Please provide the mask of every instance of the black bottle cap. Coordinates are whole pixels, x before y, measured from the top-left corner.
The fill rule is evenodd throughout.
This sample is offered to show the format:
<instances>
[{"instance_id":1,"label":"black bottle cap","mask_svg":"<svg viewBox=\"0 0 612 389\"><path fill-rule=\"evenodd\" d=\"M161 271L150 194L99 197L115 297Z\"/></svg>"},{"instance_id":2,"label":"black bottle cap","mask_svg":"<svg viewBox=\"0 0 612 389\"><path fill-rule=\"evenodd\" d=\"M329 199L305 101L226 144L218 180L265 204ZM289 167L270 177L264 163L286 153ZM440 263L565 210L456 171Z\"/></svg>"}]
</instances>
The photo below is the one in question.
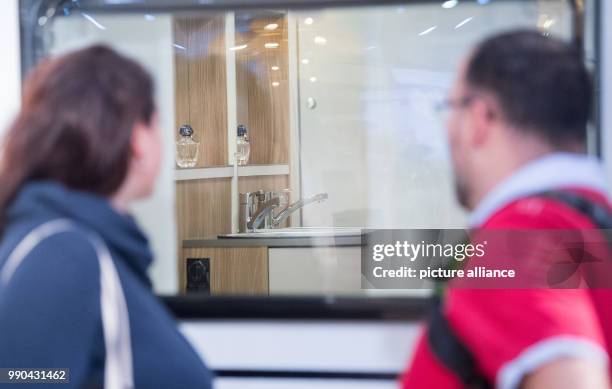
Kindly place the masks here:
<instances>
[{"instance_id":1,"label":"black bottle cap","mask_svg":"<svg viewBox=\"0 0 612 389\"><path fill-rule=\"evenodd\" d=\"M190 136L193 135L194 132L191 126L187 124L183 125L182 125L179 130L179 134L184 137Z\"/></svg>"},{"instance_id":2,"label":"black bottle cap","mask_svg":"<svg viewBox=\"0 0 612 389\"><path fill-rule=\"evenodd\" d=\"M245 125L241 124L237 126L237 135L239 136L243 136L247 134L247 129Z\"/></svg>"}]
</instances>

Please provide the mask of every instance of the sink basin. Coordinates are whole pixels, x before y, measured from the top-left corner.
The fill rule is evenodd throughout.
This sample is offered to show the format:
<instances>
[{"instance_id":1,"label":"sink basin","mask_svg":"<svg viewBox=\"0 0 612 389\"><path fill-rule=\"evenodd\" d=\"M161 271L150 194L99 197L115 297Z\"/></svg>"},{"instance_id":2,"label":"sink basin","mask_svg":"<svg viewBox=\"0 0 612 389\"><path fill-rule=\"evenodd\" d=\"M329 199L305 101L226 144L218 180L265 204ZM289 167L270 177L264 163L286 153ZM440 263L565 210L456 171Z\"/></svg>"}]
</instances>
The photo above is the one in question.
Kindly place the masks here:
<instances>
[{"instance_id":1,"label":"sink basin","mask_svg":"<svg viewBox=\"0 0 612 389\"><path fill-rule=\"evenodd\" d=\"M229 238L311 238L335 237L342 236L362 236L362 229L357 227L289 227L291 228L273 229L260 229L255 232L239 233L219 235L218 238L222 239Z\"/></svg>"}]
</instances>

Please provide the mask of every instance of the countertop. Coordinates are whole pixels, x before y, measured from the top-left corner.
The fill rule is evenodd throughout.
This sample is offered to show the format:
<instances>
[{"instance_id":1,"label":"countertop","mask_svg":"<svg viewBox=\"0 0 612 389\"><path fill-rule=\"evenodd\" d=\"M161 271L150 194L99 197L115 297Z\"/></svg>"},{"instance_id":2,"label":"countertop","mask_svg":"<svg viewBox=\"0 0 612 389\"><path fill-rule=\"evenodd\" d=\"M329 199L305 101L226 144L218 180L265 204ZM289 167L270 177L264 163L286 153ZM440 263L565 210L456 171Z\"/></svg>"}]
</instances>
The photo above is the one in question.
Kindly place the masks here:
<instances>
[{"instance_id":1,"label":"countertop","mask_svg":"<svg viewBox=\"0 0 612 389\"><path fill-rule=\"evenodd\" d=\"M326 237L289 237L235 238L221 238L215 237L187 239L182 241L182 248L188 248L217 247L271 247L275 248L292 247L331 247L362 246L362 236L330 236Z\"/></svg>"}]
</instances>

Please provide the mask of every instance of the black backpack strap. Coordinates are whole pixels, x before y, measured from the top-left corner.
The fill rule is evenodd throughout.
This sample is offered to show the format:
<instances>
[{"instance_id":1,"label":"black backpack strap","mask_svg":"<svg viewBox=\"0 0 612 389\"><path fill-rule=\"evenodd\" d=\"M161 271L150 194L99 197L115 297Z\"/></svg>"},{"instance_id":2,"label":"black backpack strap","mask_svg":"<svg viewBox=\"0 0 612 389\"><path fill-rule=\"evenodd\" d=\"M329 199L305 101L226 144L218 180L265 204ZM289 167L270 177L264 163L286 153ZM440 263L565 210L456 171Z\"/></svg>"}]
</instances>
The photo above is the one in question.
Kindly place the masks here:
<instances>
[{"instance_id":1,"label":"black backpack strap","mask_svg":"<svg viewBox=\"0 0 612 389\"><path fill-rule=\"evenodd\" d=\"M481 374L477 368L475 359L470 351L456 335L442 311L442 306L440 297L436 296L429 316L428 337L429 348L440 362L457 376L466 388L479 389L488 389L493 387L489 381Z\"/></svg>"},{"instance_id":2,"label":"black backpack strap","mask_svg":"<svg viewBox=\"0 0 612 389\"><path fill-rule=\"evenodd\" d=\"M428 319L428 342L430 350L443 365L457 376L466 388L479 389L493 388L492 384L478 370L474 356L457 336L442 311L441 296L436 296ZM536 194L528 197L542 197L556 200L565 204L591 219L595 226L600 229L612 245L612 214L608 208L569 191L555 190Z\"/></svg>"},{"instance_id":3,"label":"black backpack strap","mask_svg":"<svg viewBox=\"0 0 612 389\"><path fill-rule=\"evenodd\" d=\"M583 214L591 219L595 226L603 230L612 230L612 214L609 208L589 200L575 193L565 190L551 190L529 197L541 197L553 199L563 203L574 209L578 212Z\"/></svg>"}]
</instances>

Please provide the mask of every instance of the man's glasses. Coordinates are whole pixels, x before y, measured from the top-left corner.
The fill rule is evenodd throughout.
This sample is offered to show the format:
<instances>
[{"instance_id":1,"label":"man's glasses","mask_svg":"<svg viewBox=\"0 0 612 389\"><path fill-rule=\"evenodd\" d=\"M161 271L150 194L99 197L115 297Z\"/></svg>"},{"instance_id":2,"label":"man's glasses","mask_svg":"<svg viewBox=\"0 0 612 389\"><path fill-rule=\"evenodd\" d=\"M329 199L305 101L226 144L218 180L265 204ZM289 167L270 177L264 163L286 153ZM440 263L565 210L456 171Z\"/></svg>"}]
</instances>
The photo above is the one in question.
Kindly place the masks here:
<instances>
[{"instance_id":1,"label":"man's glasses","mask_svg":"<svg viewBox=\"0 0 612 389\"><path fill-rule=\"evenodd\" d=\"M437 112L441 115L448 115L448 113L454 109L462 109L468 107L474 100L474 96L466 96L456 99L448 98L438 103L435 108Z\"/></svg>"},{"instance_id":2,"label":"man's glasses","mask_svg":"<svg viewBox=\"0 0 612 389\"><path fill-rule=\"evenodd\" d=\"M457 109L462 109L470 106L474 100L475 96L464 96L456 99L448 98L443 100L436 104L436 111L440 118L445 122L452 110Z\"/></svg>"}]
</instances>

